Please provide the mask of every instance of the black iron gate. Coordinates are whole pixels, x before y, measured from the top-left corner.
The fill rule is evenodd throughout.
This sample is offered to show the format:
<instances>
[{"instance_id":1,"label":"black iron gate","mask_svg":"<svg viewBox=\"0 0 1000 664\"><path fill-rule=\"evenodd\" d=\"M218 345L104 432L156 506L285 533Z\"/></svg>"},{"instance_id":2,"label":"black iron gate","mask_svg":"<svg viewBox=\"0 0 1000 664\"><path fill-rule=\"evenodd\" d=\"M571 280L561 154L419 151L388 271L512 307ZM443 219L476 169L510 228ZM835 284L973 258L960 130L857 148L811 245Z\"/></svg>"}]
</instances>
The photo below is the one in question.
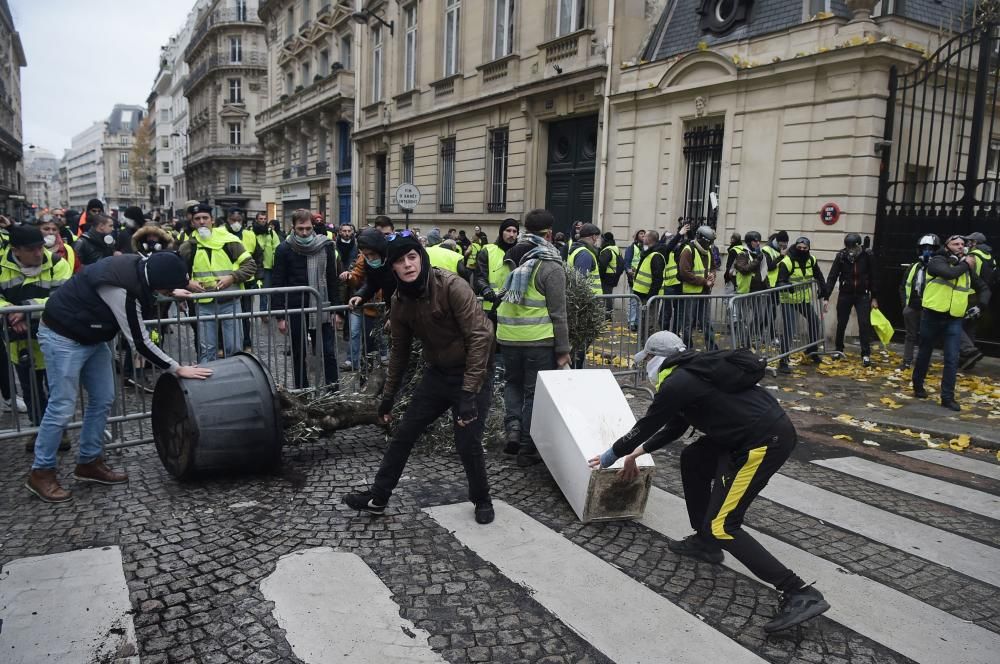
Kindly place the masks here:
<instances>
[{"instance_id":1,"label":"black iron gate","mask_svg":"<svg viewBox=\"0 0 1000 664\"><path fill-rule=\"evenodd\" d=\"M982 231L990 242L1000 241L1000 127L997 98L1000 81L1000 46L997 23L984 23L947 41L936 52L905 73L891 68L881 167L874 251L880 267L879 304L899 329L901 325L901 307L898 289L907 267L916 259L918 239L924 234L935 233L944 241L951 235ZM981 349L992 355L1000 355L1000 298L996 298L978 328Z\"/></svg>"}]
</instances>

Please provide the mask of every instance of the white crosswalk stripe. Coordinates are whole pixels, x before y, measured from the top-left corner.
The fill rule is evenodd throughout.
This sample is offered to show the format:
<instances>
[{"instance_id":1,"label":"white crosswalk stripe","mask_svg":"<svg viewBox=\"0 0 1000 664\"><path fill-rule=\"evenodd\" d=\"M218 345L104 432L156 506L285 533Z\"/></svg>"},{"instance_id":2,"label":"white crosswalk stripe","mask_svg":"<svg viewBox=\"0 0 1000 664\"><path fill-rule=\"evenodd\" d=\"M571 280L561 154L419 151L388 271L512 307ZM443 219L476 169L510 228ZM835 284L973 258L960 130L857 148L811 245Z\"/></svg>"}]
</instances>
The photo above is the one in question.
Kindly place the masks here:
<instances>
[{"instance_id":1,"label":"white crosswalk stripe","mask_svg":"<svg viewBox=\"0 0 1000 664\"><path fill-rule=\"evenodd\" d=\"M815 461L811 463L920 497L995 519L1000 519L1000 498L987 493L916 473L881 464L858 457L841 457Z\"/></svg>"},{"instance_id":2,"label":"white crosswalk stripe","mask_svg":"<svg viewBox=\"0 0 1000 664\"><path fill-rule=\"evenodd\" d=\"M901 451L900 454L942 466L967 472L1000 481L1000 465L966 457L947 451L932 449L919 449L917 450Z\"/></svg>"},{"instance_id":3,"label":"white crosswalk stripe","mask_svg":"<svg viewBox=\"0 0 1000 664\"><path fill-rule=\"evenodd\" d=\"M917 662L929 664L995 664L1000 647L1000 636L924 603L901 592L847 571L835 564L777 539L746 528L760 543L783 563L808 581L815 580L817 587L831 604L827 617ZM691 531L683 499L654 487L651 491L642 524L671 538L677 539L689 535ZM726 566L752 577L751 573L728 553L725 562Z\"/></svg>"},{"instance_id":4,"label":"white crosswalk stripe","mask_svg":"<svg viewBox=\"0 0 1000 664\"><path fill-rule=\"evenodd\" d=\"M536 600L615 662L660 662L668 652L670 662L684 664L763 662L761 658L627 575L516 509L500 501L494 501L497 519L489 528L474 523L467 503L428 508L424 510L481 557L493 564L510 579L531 589Z\"/></svg>"},{"instance_id":5,"label":"white crosswalk stripe","mask_svg":"<svg viewBox=\"0 0 1000 664\"><path fill-rule=\"evenodd\" d=\"M773 476L760 495L772 501L918 557L931 561L1000 588L1000 568L996 563L998 552L994 548L915 521L779 474Z\"/></svg>"}]
</instances>

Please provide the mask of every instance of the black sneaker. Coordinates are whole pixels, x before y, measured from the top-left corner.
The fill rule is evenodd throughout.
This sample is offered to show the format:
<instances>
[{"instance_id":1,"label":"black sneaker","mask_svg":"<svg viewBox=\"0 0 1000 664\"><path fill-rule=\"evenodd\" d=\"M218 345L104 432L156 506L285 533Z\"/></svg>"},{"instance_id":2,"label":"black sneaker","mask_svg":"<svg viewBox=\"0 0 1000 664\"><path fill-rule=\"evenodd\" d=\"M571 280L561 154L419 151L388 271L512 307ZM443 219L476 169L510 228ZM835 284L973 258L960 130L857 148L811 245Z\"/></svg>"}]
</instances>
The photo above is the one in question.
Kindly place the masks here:
<instances>
[{"instance_id":1,"label":"black sneaker","mask_svg":"<svg viewBox=\"0 0 1000 664\"><path fill-rule=\"evenodd\" d=\"M787 629L819 615L829 610L830 606L821 593L810 585L797 591L782 593L779 602L778 612L773 619L764 625L765 632L771 633Z\"/></svg>"},{"instance_id":2,"label":"black sneaker","mask_svg":"<svg viewBox=\"0 0 1000 664\"><path fill-rule=\"evenodd\" d=\"M871 360L869 356L863 356L862 359L862 364L864 368L868 368L872 366L872 364Z\"/></svg>"},{"instance_id":3,"label":"black sneaker","mask_svg":"<svg viewBox=\"0 0 1000 664\"><path fill-rule=\"evenodd\" d=\"M352 493L345 496L343 502L350 507L354 509L376 515L382 515L386 507L387 501L378 501L369 490L358 493Z\"/></svg>"},{"instance_id":4,"label":"black sneaker","mask_svg":"<svg viewBox=\"0 0 1000 664\"><path fill-rule=\"evenodd\" d=\"M822 355L816 351L812 353L808 353L807 356L813 363L813 364L818 365L822 363Z\"/></svg>"},{"instance_id":5,"label":"black sneaker","mask_svg":"<svg viewBox=\"0 0 1000 664\"><path fill-rule=\"evenodd\" d=\"M910 370L912 367L912 363L904 360L899 366L899 370L905 371Z\"/></svg>"},{"instance_id":6,"label":"black sneaker","mask_svg":"<svg viewBox=\"0 0 1000 664\"><path fill-rule=\"evenodd\" d=\"M512 430L506 432L506 443L504 449L504 453L510 455L514 455L518 454L520 447L520 430Z\"/></svg>"},{"instance_id":7,"label":"black sneaker","mask_svg":"<svg viewBox=\"0 0 1000 664\"><path fill-rule=\"evenodd\" d=\"M476 505L475 510L475 519L477 523L485 525L493 522L495 515L494 509L491 501L486 501Z\"/></svg>"},{"instance_id":8,"label":"black sneaker","mask_svg":"<svg viewBox=\"0 0 1000 664\"><path fill-rule=\"evenodd\" d=\"M787 363L781 362L783 363L779 363L778 370L779 373L787 375L792 373L791 366Z\"/></svg>"},{"instance_id":9,"label":"black sneaker","mask_svg":"<svg viewBox=\"0 0 1000 664\"><path fill-rule=\"evenodd\" d=\"M925 399L928 397L928 393L926 391L923 387L914 387L913 393L915 398L921 399Z\"/></svg>"},{"instance_id":10,"label":"black sneaker","mask_svg":"<svg viewBox=\"0 0 1000 664\"><path fill-rule=\"evenodd\" d=\"M696 533L689 536L681 540L668 539L667 545L669 550L680 555L697 558L706 562L713 564L721 564L724 559L724 554L722 550L718 548L713 548L708 544Z\"/></svg>"},{"instance_id":11,"label":"black sneaker","mask_svg":"<svg viewBox=\"0 0 1000 664\"><path fill-rule=\"evenodd\" d=\"M946 401L942 401L941 406L947 409L951 410L955 412L960 412L962 409L958 403L953 400Z\"/></svg>"}]
</instances>

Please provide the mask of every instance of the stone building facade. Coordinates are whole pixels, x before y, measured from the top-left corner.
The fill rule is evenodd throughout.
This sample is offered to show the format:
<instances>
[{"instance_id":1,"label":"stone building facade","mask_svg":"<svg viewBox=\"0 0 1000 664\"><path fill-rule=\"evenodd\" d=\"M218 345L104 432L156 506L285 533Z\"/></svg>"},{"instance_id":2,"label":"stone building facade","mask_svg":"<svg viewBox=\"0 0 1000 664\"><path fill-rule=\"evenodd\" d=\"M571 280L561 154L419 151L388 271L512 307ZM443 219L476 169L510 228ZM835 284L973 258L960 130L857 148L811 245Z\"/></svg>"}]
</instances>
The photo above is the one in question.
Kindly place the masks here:
<instances>
[{"instance_id":1,"label":"stone building facade","mask_svg":"<svg viewBox=\"0 0 1000 664\"><path fill-rule=\"evenodd\" d=\"M24 203L19 197L24 196L24 182L22 132L21 68L27 65L26 58L20 37L15 27L7 0L0 0L0 212L10 215L19 214Z\"/></svg>"},{"instance_id":2,"label":"stone building facade","mask_svg":"<svg viewBox=\"0 0 1000 664\"><path fill-rule=\"evenodd\" d=\"M24 154L25 193L27 205L34 205L36 214L42 209L58 207L59 202L59 181L58 177L59 163L58 159L49 151L41 148L29 148Z\"/></svg>"},{"instance_id":3,"label":"stone building facade","mask_svg":"<svg viewBox=\"0 0 1000 664\"><path fill-rule=\"evenodd\" d=\"M106 210L122 210L126 207L134 205L148 208L149 200L149 183L143 175L137 171L133 151L136 133L146 114L146 110L143 106L116 104L104 124L101 145L104 189L99 197L104 201Z\"/></svg>"},{"instance_id":4,"label":"stone building facade","mask_svg":"<svg viewBox=\"0 0 1000 664\"><path fill-rule=\"evenodd\" d=\"M87 202L94 198L104 199L105 187L104 153L102 149L105 127L105 121L99 121L72 137L71 146L64 155L61 163L65 168L66 194L64 201L68 207L79 211L85 209Z\"/></svg>"},{"instance_id":5,"label":"stone building facade","mask_svg":"<svg viewBox=\"0 0 1000 664\"><path fill-rule=\"evenodd\" d=\"M189 70L182 87L187 100L187 155L184 159L186 196L211 203L222 208L233 206L251 210L262 210L261 189L265 181L265 167L262 149L256 138L255 115L269 105L265 27L257 17L257 0L215 0L206 4L200 12L183 55Z\"/></svg>"},{"instance_id":6,"label":"stone building facade","mask_svg":"<svg viewBox=\"0 0 1000 664\"><path fill-rule=\"evenodd\" d=\"M350 19L349 6L317 0L264 0L258 14L268 28L268 64L271 104L256 117L258 137L264 146L268 181L274 193L274 215L287 224L294 209L307 208L322 213L331 223L351 221L352 156L351 137L355 106L353 69L355 24Z\"/></svg>"}]
</instances>

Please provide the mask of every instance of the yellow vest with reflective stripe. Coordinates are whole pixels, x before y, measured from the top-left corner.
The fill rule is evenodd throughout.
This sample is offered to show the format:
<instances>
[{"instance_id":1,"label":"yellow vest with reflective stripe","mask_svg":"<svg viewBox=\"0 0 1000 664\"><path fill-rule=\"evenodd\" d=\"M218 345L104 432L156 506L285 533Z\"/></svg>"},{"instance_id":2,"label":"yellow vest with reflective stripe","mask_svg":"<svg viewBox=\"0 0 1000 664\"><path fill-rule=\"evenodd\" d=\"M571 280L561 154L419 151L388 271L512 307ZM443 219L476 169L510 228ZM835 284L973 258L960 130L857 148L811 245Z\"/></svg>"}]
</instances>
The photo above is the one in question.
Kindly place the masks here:
<instances>
[{"instance_id":1,"label":"yellow vest with reflective stripe","mask_svg":"<svg viewBox=\"0 0 1000 664\"><path fill-rule=\"evenodd\" d=\"M644 246L642 245L632 244L632 251L630 267L631 270L636 271L640 263Z\"/></svg>"},{"instance_id":2,"label":"yellow vest with reflective stripe","mask_svg":"<svg viewBox=\"0 0 1000 664\"><path fill-rule=\"evenodd\" d=\"M981 276L982 268L984 264L990 262L992 258L992 255L978 248L975 248L968 253L976 258L976 263L975 270L977 276Z\"/></svg>"},{"instance_id":3,"label":"yellow vest with reflective stripe","mask_svg":"<svg viewBox=\"0 0 1000 664\"><path fill-rule=\"evenodd\" d=\"M66 254L66 259L64 259L68 262L69 268L71 273L75 272L76 266L76 253L72 246L64 242L64 247Z\"/></svg>"},{"instance_id":4,"label":"yellow vest with reflective stripe","mask_svg":"<svg viewBox=\"0 0 1000 664\"><path fill-rule=\"evenodd\" d=\"M658 391L662 383L676 368L676 366L670 366L659 371L655 387L657 391Z\"/></svg>"},{"instance_id":5,"label":"yellow vest with reflective stripe","mask_svg":"<svg viewBox=\"0 0 1000 664\"><path fill-rule=\"evenodd\" d=\"M614 275L617 273L618 263L621 258L621 253L620 248L615 245L612 245L602 248L601 253L607 251L611 253L611 257L605 270L605 274L610 275Z\"/></svg>"},{"instance_id":6,"label":"yellow vest with reflective stripe","mask_svg":"<svg viewBox=\"0 0 1000 664\"><path fill-rule=\"evenodd\" d=\"M691 251L693 255L693 263L692 272L707 277L708 273L703 258L702 260L701 252L687 244L681 251ZM682 294L703 294L704 287L683 281Z\"/></svg>"},{"instance_id":7,"label":"yellow vest with reflective stripe","mask_svg":"<svg viewBox=\"0 0 1000 664\"><path fill-rule=\"evenodd\" d=\"M734 269L735 291L738 294L745 294L750 292L753 274L744 274ZM740 254L744 254L749 252L748 248L744 245L737 245L732 248L736 255L734 259L734 263Z\"/></svg>"},{"instance_id":8,"label":"yellow vest with reflective stripe","mask_svg":"<svg viewBox=\"0 0 1000 664\"><path fill-rule=\"evenodd\" d=\"M52 291L62 285L72 277L72 266L68 261L55 256L47 248L43 252L42 271L33 277L25 275L18 264L12 258L9 251L5 251L0 261L0 307L17 306L44 305ZM26 338L10 340L8 347L8 355L14 363L18 363L21 351L29 347L34 357L35 369L45 369L45 364L36 337L29 342ZM8 328L8 337L14 331ZM40 312L31 316L40 317Z\"/></svg>"},{"instance_id":9,"label":"yellow vest with reflective stripe","mask_svg":"<svg viewBox=\"0 0 1000 664\"><path fill-rule=\"evenodd\" d=\"M933 277L926 282L922 300L923 308L940 313L944 313L956 318L963 318L967 310L969 298L971 291L971 277L968 271L955 279L947 280L940 277Z\"/></svg>"},{"instance_id":10,"label":"yellow vest with reflective stripe","mask_svg":"<svg viewBox=\"0 0 1000 664\"><path fill-rule=\"evenodd\" d=\"M264 234L256 234L256 242L262 249L262 257L263 269L273 269L274 257L277 247L281 244L281 239L273 229Z\"/></svg>"},{"instance_id":11,"label":"yellow vest with reflective stripe","mask_svg":"<svg viewBox=\"0 0 1000 664\"><path fill-rule=\"evenodd\" d=\"M470 244L470 250L469 255L466 261L466 266L471 269L475 267L477 257L479 253L484 247L480 244L474 242Z\"/></svg>"},{"instance_id":12,"label":"yellow vest with reflective stripe","mask_svg":"<svg viewBox=\"0 0 1000 664\"><path fill-rule=\"evenodd\" d=\"M778 277L778 268L780 261L781 252L769 245L765 245L762 250L767 256L771 258L770 264L774 266L773 268L768 270L767 279L769 288L773 288L776 286Z\"/></svg>"},{"instance_id":13,"label":"yellow vest with reflective stripe","mask_svg":"<svg viewBox=\"0 0 1000 664\"><path fill-rule=\"evenodd\" d=\"M816 260L811 254L803 268L799 262L793 262L789 256L784 257L779 264L785 266L789 273L789 282L793 285L806 284L812 279ZM783 290L779 296L780 303L799 304L811 301L811 289L800 286L796 288Z\"/></svg>"},{"instance_id":14,"label":"yellow vest with reflective stripe","mask_svg":"<svg viewBox=\"0 0 1000 664\"><path fill-rule=\"evenodd\" d=\"M663 275L663 282L664 294L667 287L679 285L680 283L678 272L678 267L675 254L672 250L667 257Z\"/></svg>"},{"instance_id":15,"label":"yellow vest with reflective stripe","mask_svg":"<svg viewBox=\"0 0 1000 664\"><path fill-rule=\"evenodd\" d=\"M238 238L223 227L212 228L212 236L206 240L195 234L195 250L192 271L192 279L200 284L207 290L214 290L219 278L231 275L237 270L238 265L251 258L245 247L243 252L235 263L231 261L225 250L225 246L232 242L241 242ZM243 284L235 284L230 290L243 290ZM203 304L214 300L204 298L197 301Z\"/></svg>"},{"instance_id":16,"label":"yellow vest with reflective stripe","mask_svg":"<svg viewBox=\"0 0 1000 664\"><path fill-rule=\"evenodd\" d=\"M903 303L902 303L904 307L909 306L912 291L916 273L924 264L920 262L912 264L908 272L904 284L904 295L905 295Z\"/></svg>"},{"instance_id":17,"label":"yellow vest with reflective stripe","mask_svg":"<svg viewBox=\"0 0 1000 664\"><path fill-rule=\"evenodd\" d=\"M251 256L256 252L257 246L257 238L255 233L250 229L243 229L238 239L243 245L246 250Z\"/></svg>"},{"instance_id":18,"label":"yellow vest with reflective stripe","mask_svg":"<svg viewBox=\"0 0 1000 664\"><path fill-rule=\"evenodd\" d=\"M519 305L502 300L497 309L497 339L501 342L524 342L539 341L554 338L554 329L544 297L536 287L536 278L539 267L537 265L531 276L527 289Z\"/></svg>"},{"instance_id":19,"label":"yellow vest with reflective stripe","mask_svg":"<svg viewBox=\"0 0 1000 664\"><path fill-rule=\"evenodd\" d=\"M658 253L654 251L650 251L646 256L642 258L635 276L633 284L633 293L643 296L650 295L650 290L652 286L652 259ZM662 292L653 294L655 295L663 294Z\"/></svg>"},{"instance_id":20,"label":"yellow vest with reflective stripe","mask_svg":"<svg viewBox=\"0 0 1000 664\"><path fill-rule=\"evenodd\" d=\"M592 254L592 266L588 274L592 292L595 294L603 294L601 286L600 277L596 256ZM578 247L571 252L568 257L568 264L575 269L575 258L580 252L587 251L591 251L589 245L581 241Z\"/></svg>"},{"instance_id":21,"label":"yellow vest with reflective stripe","mask_svg":"<svg viewBox=\"0 0 1000 664\"><path fill-rule=\"evenodd\" d=\"M459 270L459 266L462 260L462 255L438 245L426 247L426 250L432 266L436 267L458 274Z\"/></svg>"},{"instance_id":22,"label":"yellow vest with reflective stripe","mask_svg":"<svg viewBox=\"0 0 1000 664\"><path fill-rule=\"evenodd\" d=\"M504 262L505 252L495 244L488 244L483 249L487 252L488 262L488 271L487 278L491 288L497 293L502 289L507 277L511 271L509 265ZM484 310L489 311L494 308L493 302L484 301L483 306Z\"/></svg>"}]
</instances>

